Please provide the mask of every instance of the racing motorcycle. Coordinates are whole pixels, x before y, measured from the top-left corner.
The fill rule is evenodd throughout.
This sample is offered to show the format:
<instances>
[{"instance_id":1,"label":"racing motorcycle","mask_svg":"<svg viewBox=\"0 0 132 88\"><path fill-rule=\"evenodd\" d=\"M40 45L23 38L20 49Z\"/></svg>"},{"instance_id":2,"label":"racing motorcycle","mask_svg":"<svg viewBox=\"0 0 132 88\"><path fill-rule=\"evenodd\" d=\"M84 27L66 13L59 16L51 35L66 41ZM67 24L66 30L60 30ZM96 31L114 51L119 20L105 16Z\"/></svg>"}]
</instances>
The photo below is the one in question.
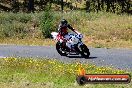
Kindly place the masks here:
<instances>
[{"instance_id":1,"label":"racing motorcycle","mask_svg":"<svg viewBox=\"0 0 132 88\"><path fill-rule=\"evenodd\" d=\"M57 52L62 56L66 56L74 53L75 54L79 54L77 55L81 54L82 57L89 57L90 53L88 48L87 47L82 41L83 35L79 33L79 34L72 33L68 33L69 38L68 41L65 41L71 44L71 48L69 49L66 45L66 43L61 40L59 34L56 32L52 32L51 34L54 40L57 40L56 47Z\"/></svg>"}]
</instances>

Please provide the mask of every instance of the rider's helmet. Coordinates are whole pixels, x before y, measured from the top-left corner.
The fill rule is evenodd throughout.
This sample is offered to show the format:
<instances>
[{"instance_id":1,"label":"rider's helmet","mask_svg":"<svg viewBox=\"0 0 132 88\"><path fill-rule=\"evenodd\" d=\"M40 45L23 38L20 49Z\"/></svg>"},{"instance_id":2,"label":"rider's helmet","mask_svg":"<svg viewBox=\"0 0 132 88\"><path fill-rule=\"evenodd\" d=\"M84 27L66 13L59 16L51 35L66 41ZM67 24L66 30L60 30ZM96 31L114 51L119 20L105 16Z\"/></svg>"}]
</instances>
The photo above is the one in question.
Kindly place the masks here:
<instances>
[{"instance_id":1,"label":"rider's helmet","mask_svg":"<svg viewBox=\"0 0 132 88\"><path fill-rule=\"evenodd\" d=\"M68 22L66 21L68 20L62 19L60 23L60 26L63 27L67 26Z\"/></svg>"}]
</instances>

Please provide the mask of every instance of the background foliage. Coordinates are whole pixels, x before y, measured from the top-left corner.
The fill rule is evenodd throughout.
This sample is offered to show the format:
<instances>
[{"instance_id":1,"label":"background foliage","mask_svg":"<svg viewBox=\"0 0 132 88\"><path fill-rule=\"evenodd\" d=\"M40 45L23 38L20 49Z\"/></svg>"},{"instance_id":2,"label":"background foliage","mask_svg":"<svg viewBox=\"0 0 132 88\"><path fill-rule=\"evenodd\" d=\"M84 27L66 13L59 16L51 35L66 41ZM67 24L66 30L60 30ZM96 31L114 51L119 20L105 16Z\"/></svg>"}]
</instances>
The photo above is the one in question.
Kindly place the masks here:
<instances>
[{"instance_id":1,"label":"background foliage","mask_svg":"<svg viewBox=\"0 0 132 88\"><path fill-rule=\"evenodd\" d=\"M7 11L19 12L20 11L25 12L29 12L40 11L45 10L46 6L50 4L52 8L52 9L60 11L58 10L86 10L88 12L95 11L93 12L103 11L117 13L130 13L131 15L132 11L132 0L1 0L0 3L0 10Z\"/></svg>"}]
</instances>

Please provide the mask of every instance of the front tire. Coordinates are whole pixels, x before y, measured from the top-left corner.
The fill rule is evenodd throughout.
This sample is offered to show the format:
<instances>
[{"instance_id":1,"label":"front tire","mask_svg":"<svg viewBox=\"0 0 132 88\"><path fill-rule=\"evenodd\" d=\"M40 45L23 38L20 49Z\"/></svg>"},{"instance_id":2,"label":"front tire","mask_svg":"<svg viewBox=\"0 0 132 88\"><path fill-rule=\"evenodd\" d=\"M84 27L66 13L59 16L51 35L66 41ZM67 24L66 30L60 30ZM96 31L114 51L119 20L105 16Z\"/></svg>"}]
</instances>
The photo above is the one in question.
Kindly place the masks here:
<instances>
[{"instance_id":1,"label":"front tire","mask_svg":"<svg viewBox=\"0 0 132 88\"><path fill-rule=\"evenodd\" d=\"M63 44L58 41L56 44L56 49L58 53L62 56L67 56L68 55L66 50L65 49L62 45Z\"/></svg>"},{"instance_id":2,"label":"front tire","mask_svg":"<svg viewBox=\"0 0 132 88\"><path fill-rule=\"evenodd\" d=\"M90 54L89 50L85 44L84 44L80 46L80 52L83 57L87 58L91 55Z\"/></svg>"}]
</instances>

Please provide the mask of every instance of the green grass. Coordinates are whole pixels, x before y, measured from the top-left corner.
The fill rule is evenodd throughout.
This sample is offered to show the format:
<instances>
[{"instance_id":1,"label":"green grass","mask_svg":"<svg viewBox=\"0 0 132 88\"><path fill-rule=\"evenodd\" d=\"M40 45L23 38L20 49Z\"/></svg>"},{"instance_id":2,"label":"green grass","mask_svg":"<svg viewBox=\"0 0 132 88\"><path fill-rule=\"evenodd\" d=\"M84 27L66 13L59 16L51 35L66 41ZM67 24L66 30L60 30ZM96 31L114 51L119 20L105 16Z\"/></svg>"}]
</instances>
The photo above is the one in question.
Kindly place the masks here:
<instances>
[{"instance_id":1,"label":"green grass","mask_svg":"<svg viewBox=\"0 0 132 88\"><path fill-rule=\"evenodd\" d=\"M83 11L71 11L62 13L60 12L53 11L53 25L54 26L50 27L52 31L57 31L57 28L60 20L63 18L67 19L70 24L77 30L83 34L87 45L95 47L119 47L132 48L132 25L132 17L131 15L123 14L119 15L111 13L102 12L96 13L92 12L90 13L86 13ZM45 20L41 21L43 19L41 19L44 12L38 13L11 13L1 12L0 15L0 37L1 43L5 43L7 41L3 41L5 40L10 41L12 39L15 41L10 43L18 44L19 43L14 43L18 40L22 41L21 40L25 41L24 45L25 43L26 45L26 40L30 39L33 40L42 40L43 41L45 35L43 35L43 31L45 30L40 30L42 22ZM36 44L31 42L31 46L32 44L36 45L41 45L41 43L39 44L35 41L37 43ZM44 42L42 45L43 45L46 43ZM45 32L47 29L46 27ZM52 42L51 45L53 45Z\"/></svg>"},{"instance_id":2,"label":"green grass","mask_svg":"<svg viewBox=\"0 0 132 88\"><path fill-rule=\"evenodd\" d=\"M55 46L56 43L57 42L52 39L43 39L31 38L21 39L11 38L7 38L5 39L0 39L0 43L5 45L9 44L14 45L22 45L37 46ZM84 38L84 42L88 47L103 48L132 48L132 42L130 41L116 40L117 41L107 40L92 40L91 38L87 37Z\"/></svg>"},{"instance_id":3,"label":"green grass","mask_svg":"<svg viewBox=\"0 0 132 88\"><path fill-rule=\"evenodd\" d=\"M83 86L79 86L76 82L76 80L75 80L78 73L78 68L80 68L80 63L76 61L72 61L71 63L67 63L61 62L55 59L36 58L16 58L10 57L12 58L6 58L0 59L0 87L5 88L74 88L72 87L79 88L100 88L104 87L109 88L131 88L132 84L132 83L126 84L87 84ZM83 62L82 66L86 71L87 74L94 74L98 73L107 74L119 74L128 73L132 74L131 72L128 72L123 70L115 69L108 67L98 67L92 64L84 63Z\"/></svg>"}]
</instances>

